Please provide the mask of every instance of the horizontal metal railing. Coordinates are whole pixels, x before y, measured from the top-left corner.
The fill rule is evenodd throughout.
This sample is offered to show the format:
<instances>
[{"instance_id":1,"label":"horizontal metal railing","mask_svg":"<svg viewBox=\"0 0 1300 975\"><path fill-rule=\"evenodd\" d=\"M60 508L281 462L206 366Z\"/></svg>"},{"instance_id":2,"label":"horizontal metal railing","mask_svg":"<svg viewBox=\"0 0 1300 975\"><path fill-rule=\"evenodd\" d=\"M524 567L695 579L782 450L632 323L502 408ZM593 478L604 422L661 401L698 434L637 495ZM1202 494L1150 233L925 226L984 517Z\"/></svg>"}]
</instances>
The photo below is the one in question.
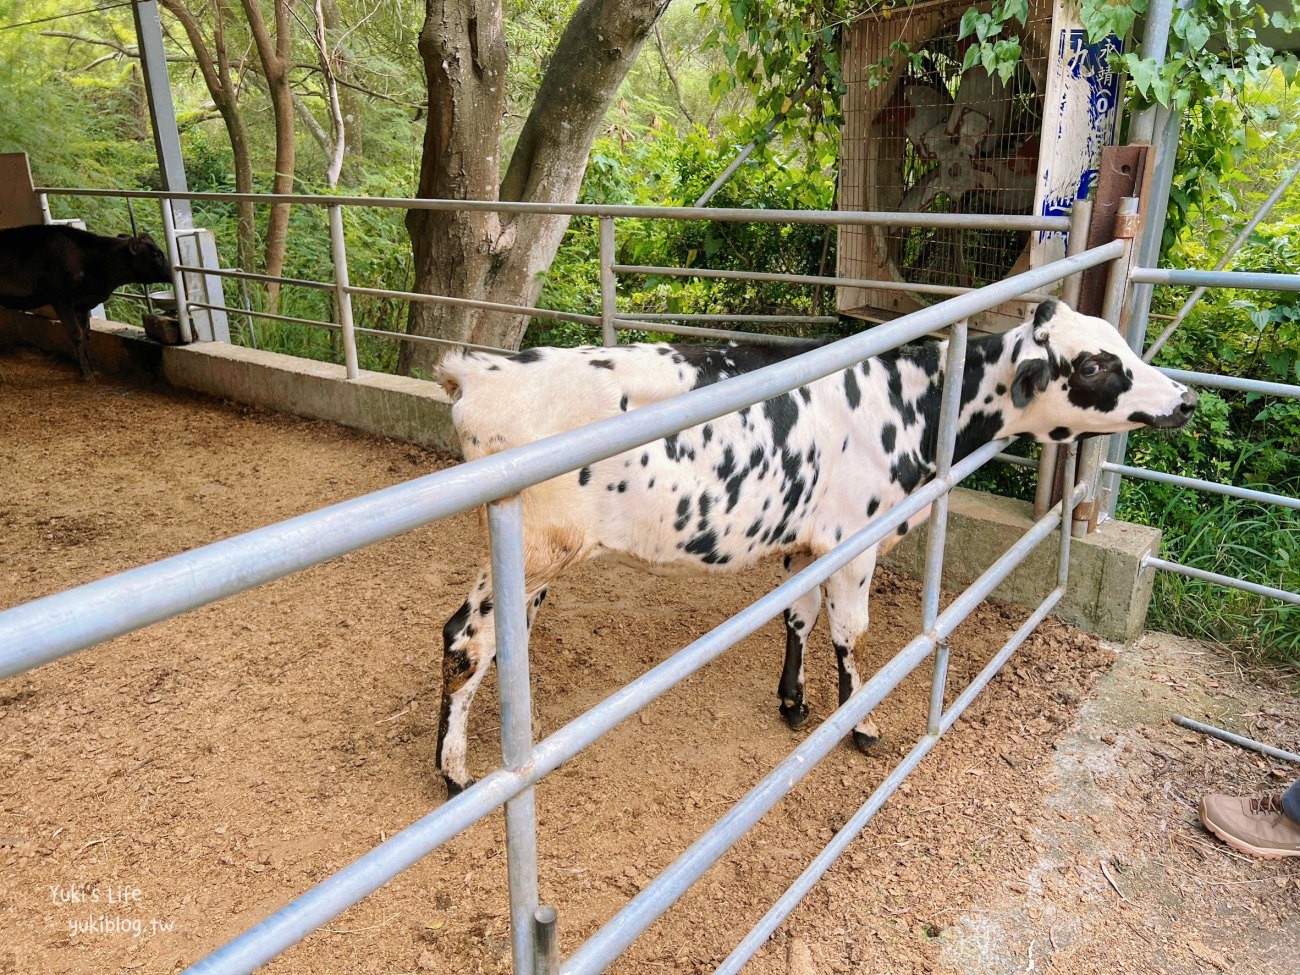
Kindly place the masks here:
<instances>
[{"instance_id":1,"label":"horizontal metal railing","mask_svg":"<svg viewBox=\"0 0 1300 975\"><path fill-rule=\"evenodd\" d=\"M1069 217L909 213L866 211L755 210L731 208L667 207L584 204L540 204L499 201L436 200L322 195L103 190L43 187L36 191L44 195L97 196L155 200L161 205L169 252L177 256L176 238L193 230L177 230L169 208L173 201L274 204L323 207L327 208L335 279L332 283L197 266L176 259L177 315L183 335L190 338L196 333L189 320L191 309L328 329L341 334L347 379L358 378L356 334L396 341L461 346L468 343L386 330L356 328L352 322L351 298L356 295L410 302L434 303L498 313L603 326L606 344L613 344L617 330L645 329L644 320L617 316L613 293L615 273L681 274L704 279L728 279L772 283L866 287L906 290L937 296L959 295L971 289L934 285L909 285L897 281L710 269L648 268L618 265L613 261L612 219L664 219L692 221L986 229L1067 232ZM343 206L485 213L552 215L596 218L600 224L602 263L609 272L601 274L602 315L583 314L463 298L355 286L350 283L341 212ZM233 279L334 292L340 322L275 315L184 295L184 274L202 274L208 282ZM802 341L758 331L726 330L679 324L656 324L656 333L786 345ZM789 316L754 315L741 319L754 326L789 321ZM817 322L836 322L830 316L807 316ZM1033 293L1019 297L1036 300L1044 296Z\"/></svg>"},{"instance_id":2,"label":"horizontal metal railing","mask_svg":"<svg viewBox=\"0 0 1300 975\"><path fill-rule=\"evenodd\" d=\"M519 504L510 498L526 487L815 381L1033 289L1121 256L1123 244L1114 242L908 315L891 323L719 384L213 544L0 613L0 677L10 676L97 643L478 505L490 503L494 582L501 594L523 592ZM531 789L537 780L768 620L929 504L940 510L951 486L1007 446L995 441L950 467L942 459L938 477L758 601L534 747L524 740L528 707L524 599L499 598L496 604L505 765L200 962L191 972L243 972L262 965L493 809L506 805L516 972L525 972L531 949L531 919L536 907L536 842ZM802 744L790 761L801 767L825 754L884 694L933 651L946 668L946 638L956 624L1057 523L1067 523L1077 491L941 614L937 612L943 528L935 522L926 575L926 625L923 632ZM780 797L781 780L768 776L691 849L564 964L566 973L596 971L640 934L712 861ZM940 433L941 457L951 457L956 430L954 369L964 354L965 329L955 325ZM874 792L862 824L934 742L923 739L904 769ZM928 739L942 733L978 689L970 688L945 712L933 715ZM1060 598L1064 575L1034 616L1035 622ZM1028 630L1022 629L1002 653L1011 653ZM1062 530L1062 574L1070 534ZM935 685L942 704L942 677L936 665Z\"/></svg>"},{"instance_id":3,"label":"horizontal metal railing","mask_svg":"<svg viewBox=\"0 0 1300 975\"><path fill-rule=\"evenodd\" d=\"M1129 279L1132 283L1195 287L1199 292L1211 288L1291 292L1300 291L1300 274L1290 274L1218 270L1208 271L1136 267L1131 269ZM1109 497L1117 499L1121 477L1130 477L1233 498L1239 500L1300 510L1300 498L1277 493L1140 468L1109 460L1100 464ZM1142 565L1295 605L1300 605L1300 593L1282 589L1148 555ZM1300 385L1265 381L1166 368L1161 371L1172 379L1189 385L1251 393L1263 396L1300 399ZM1168 328L1153 344L1145 358L1150 359L1173 331ZM1181 321L1190 305L1186 305L1177 320Z\"/></svg>"}]
</instances>

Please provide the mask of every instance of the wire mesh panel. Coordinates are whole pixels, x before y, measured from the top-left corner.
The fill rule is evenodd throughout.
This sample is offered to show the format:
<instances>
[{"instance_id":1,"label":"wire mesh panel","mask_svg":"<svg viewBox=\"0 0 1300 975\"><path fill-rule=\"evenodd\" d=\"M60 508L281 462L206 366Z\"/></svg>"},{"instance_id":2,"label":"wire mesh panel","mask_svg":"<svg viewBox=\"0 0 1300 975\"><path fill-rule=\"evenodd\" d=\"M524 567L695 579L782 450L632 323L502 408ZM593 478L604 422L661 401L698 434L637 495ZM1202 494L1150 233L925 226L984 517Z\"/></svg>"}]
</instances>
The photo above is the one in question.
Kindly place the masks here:
<instances>
[{"instance_id":1,"label":"wire mesh panel","mask_svg":"<svg viewBox=\"0 0 1300 975\"><path fill-rule=\"evenodd\" d=\"M1081 182L1074 170L1091 165L1073 146L1080 131L1110 133L1112 113L1064 91L1062 76L1084 81L1091 68L1079 59L1079 45L1060 42L1074 31L1062 5L1052 0L1033 0L1026 23L1006 31L1019 37L1022 53L1016 68L1006 80L977 66L961 72L974 38L959 38L961 19L969 4L941 2L909 8L907 15L869 16L854 22L846 37L845 76L847 87L841 180L841 207L853 210L1005 215L1057 211L1053 189L1064 179L1071 202ZM845 277L951 287L980 287L1046 260L1043 237L1012 229L840 228L839 273ZM937 298L916 292L866 288L842 288L837 310L867 320L883 321L934 302ZM998 331L1023 319L1027 309L1019 301L981 316L974 326Z\"/></svg>"}]
</instances>

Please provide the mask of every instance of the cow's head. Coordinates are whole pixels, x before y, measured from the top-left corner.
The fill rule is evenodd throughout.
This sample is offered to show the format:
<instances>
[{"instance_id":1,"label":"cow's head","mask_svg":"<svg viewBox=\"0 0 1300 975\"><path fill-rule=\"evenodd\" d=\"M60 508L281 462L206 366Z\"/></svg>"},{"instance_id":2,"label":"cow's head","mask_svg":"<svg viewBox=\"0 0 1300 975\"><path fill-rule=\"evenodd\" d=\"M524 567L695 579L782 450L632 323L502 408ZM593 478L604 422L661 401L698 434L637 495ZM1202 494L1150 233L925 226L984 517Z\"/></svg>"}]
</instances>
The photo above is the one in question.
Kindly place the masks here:
<instances>
[{"instance_id":1,"label":"cow's head","mask_svg":"<svg viewBox=\"0 0 1300 975\"><path fill-rule=\"evenodd\" d=\"M1196 394L1141 360L1114 327L1100 318L1080 314L1059 301L1049 300L1039 305L1034 319L1007 336L1020 351L1012 358L1015 372L1009 395L1021 414L1013 432L1031 435L1041 441L1066 441L1088 433L1114 433L1146 426L1174 430L1188 423L1198 402Z\"/></svg>"},{"instance_id":2,"label":"cow's head","mask_svg":"<svg viewBox=\"0 0 1300 975\"><path fill-rule=\"evenodd\" d=\"M171 280L171 267L166 254L147 233L136 236L120 234L118 240L128 256L129 266L133 281L140 283L164 282Z\"/></svg>"}]
</instances>

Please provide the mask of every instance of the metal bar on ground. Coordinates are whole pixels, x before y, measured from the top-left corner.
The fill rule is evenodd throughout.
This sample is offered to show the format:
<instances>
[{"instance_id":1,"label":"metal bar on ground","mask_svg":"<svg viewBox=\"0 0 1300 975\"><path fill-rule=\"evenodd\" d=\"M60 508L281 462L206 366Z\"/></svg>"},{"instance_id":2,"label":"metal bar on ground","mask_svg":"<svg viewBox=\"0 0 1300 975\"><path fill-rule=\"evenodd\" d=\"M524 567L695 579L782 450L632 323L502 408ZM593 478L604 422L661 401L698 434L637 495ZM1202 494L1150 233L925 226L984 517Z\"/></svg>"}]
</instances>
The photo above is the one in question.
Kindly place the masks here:
<instances>
[{"instance_id":1,"label":"metal bar on ground","mask_svg":"<svg viewBox=\"0 0 1300 975\"><path fill-rule=\"evenodd\" d=\"M1103 465L1104 470L1131 477L1232 497L1237 499L1277 505L1300 510L1300 498L1290 497L1270 492L1261 491L1193 478L1123 465L1112 464L1108 462Z\"/></svg>"},{"instance_id":2,"label":"metal bar on ground","mask_svg":"<svg viewBox=\"0 0 1300 975\"><path fill-rule=\"evenodd\" d=\"M1142 566L1162 569L1192 578L1248 592L1254 595L1275 599L1294 605L1300 605L1300 594L1277 588L1249 582L1244 580L1180 564L1148 555L1143 557Z\"/></svg>"},{"instance_id":3,"label":"metal bar on ground","mask_svg":"<svg viewBox=\"0 0 1300 975\"><path fill-rule=\"evenodd\" d=\"M533 749L526 607L528 593L526 588L522 508L519 494L488 506L501 729L502 762L504 769L523 775L531 763ZM537 837L534 788L529 786L505 802L508 879L514 975L530 975L535 960L533 923L538 904Z\"/></svg>"},{"instance_id":4,"label":"metal bar on ground","mask_svg":"<svg viewBox=\"0 0 1300 975\"><path fill-rule=\"evenodd\" d=\"M1271 746L1186 717L1179 714L1172 714L1171 721L1181 726L1260 753L1271 757L1300 764L1300 755Z\"/></svg>"},{"instance_id":5,"label":"metal bar on ground","mask_svg":"<svg viewBox=\"0 0 1300 975\"><path fill-rule=\"evenodd\" d=\"M355 380L360 376L352 309L342 211L340 206L329 206L328 210L331 247L335 278L335 300L341 329L346 375L347 380Z\"/></svg>"}]
</instances>

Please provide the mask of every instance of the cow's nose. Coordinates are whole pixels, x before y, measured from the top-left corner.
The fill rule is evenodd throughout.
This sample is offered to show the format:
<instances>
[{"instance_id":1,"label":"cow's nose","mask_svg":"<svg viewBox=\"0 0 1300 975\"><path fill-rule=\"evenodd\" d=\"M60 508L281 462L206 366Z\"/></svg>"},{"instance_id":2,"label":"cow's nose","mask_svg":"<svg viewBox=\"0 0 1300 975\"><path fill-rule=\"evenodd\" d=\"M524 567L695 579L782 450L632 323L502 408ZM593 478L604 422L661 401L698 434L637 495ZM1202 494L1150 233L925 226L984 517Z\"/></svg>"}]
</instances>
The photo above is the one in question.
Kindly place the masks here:
<instances>
[{"instance_id":1,"label":"cow's nose","mask_svg":"<svg viewBox=\"0 0 1300 975\"><path fill-rule=\"evenodd\" d=\"M1183 392L1180 403L1177 409L1181 416L1190 417L1195 410L1198 402L1198 395L1192 390L1188 389Z\"/></svg>"}]
</instances>

